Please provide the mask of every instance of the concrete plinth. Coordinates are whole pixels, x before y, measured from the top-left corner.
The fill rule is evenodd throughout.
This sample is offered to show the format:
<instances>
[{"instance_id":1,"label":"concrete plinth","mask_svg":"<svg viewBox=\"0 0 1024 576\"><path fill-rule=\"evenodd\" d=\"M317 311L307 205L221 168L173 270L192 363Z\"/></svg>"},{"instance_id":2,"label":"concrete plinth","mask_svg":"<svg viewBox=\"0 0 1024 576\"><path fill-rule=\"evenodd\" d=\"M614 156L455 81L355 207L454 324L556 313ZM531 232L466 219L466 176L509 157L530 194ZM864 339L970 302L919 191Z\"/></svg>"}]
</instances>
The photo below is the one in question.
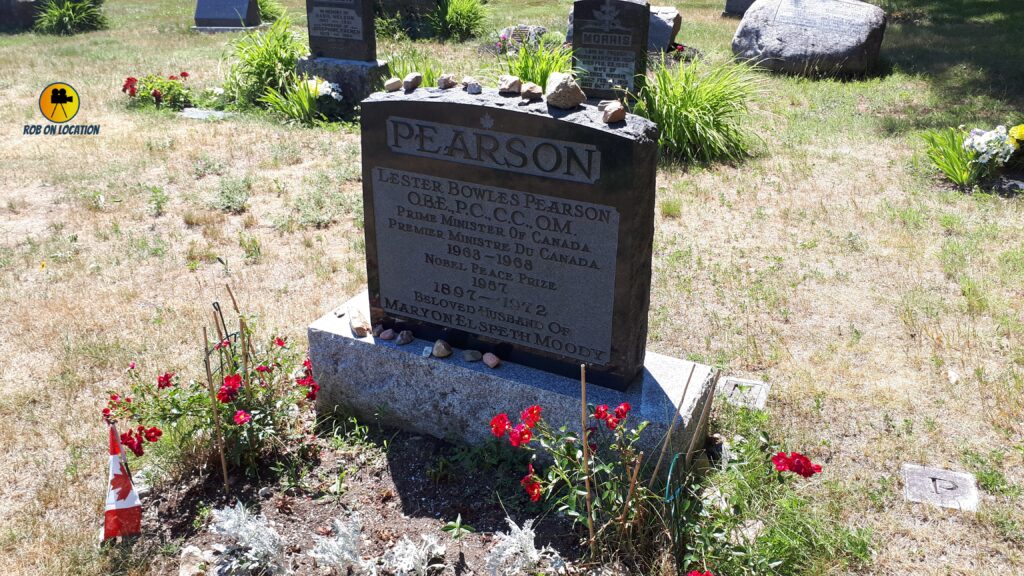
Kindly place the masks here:
<instances>
[{"instance_id":1,"label":"concrete plinth","mask_svg":"<svg viewBox=\"0 0 1024 576\"><path fill-rule=\"evenodd\" d=\"M388 74L388 66L386 61L380 60L368 62L319 57L304 57L297 62L297 71L300 75L317 76L340 86L345 100L348 104L355 105L374 92L374 85Z\"/></svg>"},{"instance_id":2,"label":"concrete plinth","mask_svg":"<svg viewBox=\"0 0 1024 576\"><path fill-rule=\"evenodd\" d=\"M448 358L440 359L428 355L433 342L417 340L403 346L371 336L357 338L351 332L348 315L358 306L368 319L370 306L365 292L311 324L308 329L309 349L316 379L322 387L317 408L324 412L340 405L354 412L358 417L444 439L480 443L490 438L489 421L496 413L507 412L515 425L521 409L534 404L543 406L545 419L556 427L565 425L571 430L580 430L580 381L512 363L503 363L494 370L479 362L465 362L459 348ZM634 407L628 421L634 425L646 420L651 423L640 441L646 454L657 454L678 405L682 408L671 439L669 454L702 448L718 373L707 366L648 352L642 376L624 392L588 385L587 403L614 406L627 401Z\"/></svg>"},{"instance_id":3,"label":"concrete plinth","mask_svg":"<svg viewBox=\"0 0 1024 576\"><path fill-rule=\"evenodd\" d=\"M191 26L189 31L200 33L212 34L236 32L248 32L268 28L270 24L264 23L253 26Z\"/></svg>"}]
</instances>

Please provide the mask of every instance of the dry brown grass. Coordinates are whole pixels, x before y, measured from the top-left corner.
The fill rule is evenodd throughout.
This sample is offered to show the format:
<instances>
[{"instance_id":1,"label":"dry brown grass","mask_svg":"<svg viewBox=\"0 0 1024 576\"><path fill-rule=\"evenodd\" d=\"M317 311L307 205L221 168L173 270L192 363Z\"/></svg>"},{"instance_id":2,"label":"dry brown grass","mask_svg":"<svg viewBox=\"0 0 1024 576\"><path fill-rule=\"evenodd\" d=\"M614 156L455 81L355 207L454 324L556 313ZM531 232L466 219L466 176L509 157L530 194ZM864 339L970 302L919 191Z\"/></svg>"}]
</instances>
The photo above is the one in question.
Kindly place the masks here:
<instances>
[{"instance_id":1,"label":"dry brown grass","mask_svg":"<svg viewBox=\"0 0 1024 576\"><path fill-rule=\"evenodd\" d=\"M918 77L899 75L858 85L772 79L773 98L761 103L756 129L767 137L766 154L741 166L683 172L666 168L659 176L659 196L679 200L682 217L658 219L650 345L657 352L698 358L774 383L770 404L779 435L826 465L825 481L807 484L808 494L837 508L852 526L872 528L876 550L874 574L1021 574L1024 542L1012 540L991 511L1002 510L1024 527L1020 498L986 496L977 516L904 503L898 473L901 461L963 469L963 449L1006 451L1002 472L1012 484L1024 485L1021 373L1024 267L1005 252L1024 249L1024 212L1020 199L953 195L921 168L914 139L880 129L881 119L907 113L928 100L929 85ZM365 280L360 229L347 213L324 230L296 226L293 201L309 189L315 172L334 174L358 161L358 137L349 131L295 130L244 116L222 123L198 123L125 110L118 88L125 75L185 68L202 84L215 85L225 37L186 35L192 7L181 4L157 14L144 2L108 2L113 30L55 42L58 59L48 57L51 39L0 36L0 123L14 136L0 140L0 474L0 572L7 574L100 574L114 569L95 549L105 483L104 432L98 413L107 390L123 385L123 369L133 359L147 375L168 369L194 375L199 334L213 300L225 301L226 282L262 322L301 343L307 323L361 288ZM79 122L102 124L102 136L86 138L21 137L20 124L39 121L33 101L46 82L67 79L83 94ZM227 215L209 208L218 180L225 176L254 178L253 195L245 215ZM683 10L697 40L720 45L735 22L717 20L710 2ZM443 48L443 60L458 72L470 72L480 57L468 46ZM164 216L150 216L145 186L160 185L170 197ZM263 259L247 265L238 238L243 228L259 240ZM349 202L362 194L359 181L341 176L331 182ZM985 305L969 305L962 277L981 283ZM970 245L963 260L949 257L950 238ZM566 10L564 1L549 9L554 21ZM958 216L959 228L941 218ZM289 0L297 15L303 2Z\"/></svg>"}]
</instances>

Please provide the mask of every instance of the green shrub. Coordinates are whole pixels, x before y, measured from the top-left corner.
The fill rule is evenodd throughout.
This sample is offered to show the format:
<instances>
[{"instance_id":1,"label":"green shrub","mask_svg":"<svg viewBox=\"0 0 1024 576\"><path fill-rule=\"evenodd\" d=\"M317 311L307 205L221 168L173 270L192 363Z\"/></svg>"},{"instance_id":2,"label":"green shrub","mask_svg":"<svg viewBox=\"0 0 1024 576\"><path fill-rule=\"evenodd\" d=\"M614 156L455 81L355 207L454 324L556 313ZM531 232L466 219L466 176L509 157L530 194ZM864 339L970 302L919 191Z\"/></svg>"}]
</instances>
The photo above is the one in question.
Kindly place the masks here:
<instances>
[{"instance_id":1,"label":"green shrub","mask_svg":"<svg viewBox=\"0 0 1024 576\"><path fill-rule=\"evenodd\" d=\"M46 34L67 35L107 28L107 21L102 10L103 0L47 0L39 9L35 22L35 31Z\"/></svg>"},{"instance_id":2,"label":"green shrub","mask_svg":"<svg viewBox=\"0 0 1024 576\"><path fill-rule=\"evenodd\" d=\"M750 154L756 138L752 136L749 127L749 100L759 92L759 83L747 67L731 63L716 65L692 63L668 67L663 60L638 93L634 112L659 124L661 153L667 158L679 161L705 163L724 160L737 161Z\"/></svg>"},{"instance_id":3,"label":"green shrub","mask_svg":"<svg viewBox=\"0 0 1024 576\"><path fill-rule=\"evenodd\" d=\"M420 72L423 76L423 86L436 86L438 77L442 74L441 64L438 60L421 52L415 48L411 48L403 52L392 54L389 59L389 65L392 75L401 78L412 72Z\"/></svg>"},{"instance_id":4,"label":"green shrub","mask_svg":"<svg viewBox=\"0 0 1024 576\"><path fill-rule=\"evenodd\" d=\"M272 88L268 88L266 93L259 101L267 105L270 110L284 117L289 121L306 126L313 126L325 119L318 106L319 92L317 86L318 80L301 77L296 77L292 83L282 92Z\"/></svg>"},{"instance_id":5,"label":"green shrub","mask_svg":"<svg viewBox=\"0 0 1024 576\"><path fill-rule=\"evenodd\" d=\"M236 104L243 106L257 105L270 88L283 93L294 80L296 64L299 59L306 51L305 44L291 28L291 20L285 15L264 31L256 31L246 34L232 43L231 48L234 60L228 72L225 84L225 91Z\"/></svg>"},{"instance_id":6,"label":"green shrub","mask_svg":"<svg viewBox=\"0 0 1024 576\"><path fill-rule=\"evenodd\" d=\"M561 43L542 39L535 48L525 45L521 46L518 52L506 54L502 57L502 73L518 76L523 82L533 82L545 89L548 76L554 72L573 72L572 50Z\"/></svg>"},{"instance_id":7,"label":"green shrub","mask_svg":"<svg viewBox=\"0 0 1024 576\"><path fill-rule=\"evenodd\" d=\"M247 204L251 195L252 183L250 178L239 178L225 177L220 180L217 193L214 202L214 207L222 211L237 214L243 213L247 208Z\"/></svg>"},{"instance_id":8,"label":"green shrub","mask_svg":"<svg viewBox=\"0 0 1024 576\"><path fill-rule=\"evenodd\" d=\"M482 0L439 0L438 5L428 18L432 28L439 37L462 41L479 36L483 31L486 14Z\"/></svg>"},{"instance_id":9,"label":"green shrub","mask_svg":"<svg viewBox=\"0 0 1024 576\"><path fill-rule=\"evenodd\" d=\"M929 159L936 168L943 172L948 179L962 189L972 187L980 180L984 166L974 162L972 153L966 150L963 145L965 136L964 131L957 128L948 128L943 130L936 130L925 132L921 137L926 145L926 153Z\"/></svg>"},{"instance_id":10,"label":"green shrub","mask_svg":"<svg viewBox=\"0 0 1024 576\"><path fill-rule=\"evenodd\" d=\"M283 17L287 14L287 8L278 0L258 0L258 7L261 20L265 22L275 22Z\"/></svg>"}]
</instances>

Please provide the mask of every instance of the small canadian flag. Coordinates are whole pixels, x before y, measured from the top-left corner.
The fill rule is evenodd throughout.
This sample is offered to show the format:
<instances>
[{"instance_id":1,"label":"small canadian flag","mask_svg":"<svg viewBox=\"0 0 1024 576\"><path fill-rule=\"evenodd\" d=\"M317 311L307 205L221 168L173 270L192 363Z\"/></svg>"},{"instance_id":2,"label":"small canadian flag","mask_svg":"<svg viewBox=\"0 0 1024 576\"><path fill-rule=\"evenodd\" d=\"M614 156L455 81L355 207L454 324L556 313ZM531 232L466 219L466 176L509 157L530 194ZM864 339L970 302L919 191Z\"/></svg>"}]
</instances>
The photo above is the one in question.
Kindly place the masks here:
<instances>
[{"instance_id":1,"label":"small canadian flag","mask_svg":"<svg viewBox=\"0 0 1024 576\"><path fill-rule=\"evenodd\" d=\"M118 537L124 537L137 535L141 533L141 517L142 513L141 504L126 466L123 456L123 451L116 428L112 423L109 427L110 478L106 500L103 529L101 539L103 541Z\"/></svg>"}]
</instances>

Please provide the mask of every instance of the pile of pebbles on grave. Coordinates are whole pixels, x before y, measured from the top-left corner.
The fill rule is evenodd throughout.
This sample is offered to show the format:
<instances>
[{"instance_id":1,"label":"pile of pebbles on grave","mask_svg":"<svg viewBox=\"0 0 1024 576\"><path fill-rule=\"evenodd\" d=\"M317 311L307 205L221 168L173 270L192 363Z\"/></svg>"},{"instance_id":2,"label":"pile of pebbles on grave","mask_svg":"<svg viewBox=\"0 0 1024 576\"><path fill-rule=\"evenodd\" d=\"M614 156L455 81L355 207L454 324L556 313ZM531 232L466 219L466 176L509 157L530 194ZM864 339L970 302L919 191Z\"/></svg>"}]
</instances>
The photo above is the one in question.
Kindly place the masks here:
<instances>
[{"instance_id":1,"label":"pile of pebbles on grave","mask_svg":"<svg viewBox=\"0 0 1024 576\"><path fill-rule=\"evenodd\" d=\"M552 73L548 78L546 90L532 82L522 82L518 76L504 75L499 78L498 94L507 95L518 95L525 101L531 102L544 100L552 107L569 110L576 108L586 101L587 97L570 73ZM464 77L461 83L457 82L453 74L442 74L437 81L437 88L445 91L461 86L463 90L472 95L482 94L483 86L476 78L469 76ZM384 84L385 91L392 92L403 90L407 93L415 90L420 87L423 81L423 75L418 72L411 72L403 79L395 77L389 78ZM602 114L602 122L612 124L624 121L626 116L626 107L619 100L607 100L599 102L598 109Z\"/></svg>"},{"instance_id":2,"label":"pile of pebbles on grave","mask_svg":"<svg viewBox=\"0 0 1024 576\"><path fill-rule=\"evenodd\" d=\"M349 313L350 328L354 336L361 339L372 333L376 337L386 341L394 340L397 345L402 346L410 343L415 339L411 330L396 331L392 329L385 329L381 326L373 328L363 312L356 310ZM490 353L482 353L476 350L464 350L462 354L463 360L467 362L481 361L490 368L495 369L501 364L501 360L497 355ZM454 349L444 339L438 339L430 351L430 355L439 358L445 358L452 355Z\"/></svg>"}]
</instances>

